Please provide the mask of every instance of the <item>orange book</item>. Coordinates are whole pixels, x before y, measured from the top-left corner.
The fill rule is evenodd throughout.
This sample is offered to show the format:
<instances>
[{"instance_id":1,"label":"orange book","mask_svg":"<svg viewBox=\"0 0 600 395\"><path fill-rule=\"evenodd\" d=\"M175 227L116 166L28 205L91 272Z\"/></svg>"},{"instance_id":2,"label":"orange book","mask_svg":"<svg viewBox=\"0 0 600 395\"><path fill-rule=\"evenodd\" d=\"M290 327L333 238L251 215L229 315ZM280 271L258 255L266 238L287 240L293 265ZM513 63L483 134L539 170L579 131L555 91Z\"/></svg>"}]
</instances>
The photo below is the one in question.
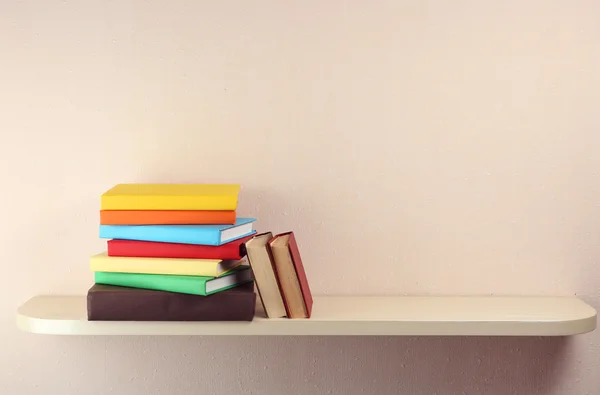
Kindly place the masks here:
<instances>
[{"instance_id":1,"label":"orange book","mask_svg":"<svg viewBox=\"0 0 600 395\"><path fill-rule=\"evenodd\" d=\"M236 220L236 211L204 211L200 210L196 211L182 210L100 210L100 225L197 225L220 224L235 224Z\"/></svg>"}]
</instances>

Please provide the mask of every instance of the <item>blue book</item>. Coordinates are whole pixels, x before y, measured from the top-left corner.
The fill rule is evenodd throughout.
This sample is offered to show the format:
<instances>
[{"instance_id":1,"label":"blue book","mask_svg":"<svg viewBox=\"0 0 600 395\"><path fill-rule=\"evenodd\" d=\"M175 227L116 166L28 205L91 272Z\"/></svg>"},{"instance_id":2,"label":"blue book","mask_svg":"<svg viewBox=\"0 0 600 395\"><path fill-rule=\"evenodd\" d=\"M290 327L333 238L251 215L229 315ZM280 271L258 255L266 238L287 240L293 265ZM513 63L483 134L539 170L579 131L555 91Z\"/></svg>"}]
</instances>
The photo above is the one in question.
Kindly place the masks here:
<instances>
[{"instance_id":1,"label":"blue book","mask_svg":"<svg viewBox=\"0 0 600 395\"><path fill-rule=\"evenodd\" d=\"M217 246L257 233L252 227L257 218L237 218L235 224L223 225L100 225L100 238L109 239L117 239L175 243Z\"/></svg>"}]
</instances>

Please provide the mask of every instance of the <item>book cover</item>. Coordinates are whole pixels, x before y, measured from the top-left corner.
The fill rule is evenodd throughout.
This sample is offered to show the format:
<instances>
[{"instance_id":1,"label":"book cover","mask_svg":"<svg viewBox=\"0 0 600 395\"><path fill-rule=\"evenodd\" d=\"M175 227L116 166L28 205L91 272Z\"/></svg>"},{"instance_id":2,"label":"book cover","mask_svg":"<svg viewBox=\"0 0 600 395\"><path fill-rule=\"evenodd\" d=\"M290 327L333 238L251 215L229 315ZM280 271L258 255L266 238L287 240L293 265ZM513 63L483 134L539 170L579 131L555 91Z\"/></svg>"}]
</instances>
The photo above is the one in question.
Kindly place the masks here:
<instances>
[{"instance_id":1,"label":"book cover","mask_svg":"<svg viewBox=\"0 0 600 395\"><path fill-rule=\"evenodd\" d=\"M87 291L87 316L89 321L252 321L255 315L256 297L253 283L248 283L208 296L201 296L143 289L99 284L95 284Z\"/></svg>"},{"instance_id":2,"label":"book cover","mask_svg":"<svg viewBox=\"0 0 600 395\"><path fill-rule=\"evenodd\" d=\"M251 239L244 243L244 247L248 261L252 270L255 283L267 317L274 318L286 317L287 314L278 281L273 264L271 252L267 244L270 239L271 241L273 235L270 231L253 236Z\"/></svg>"},{"instance_id":3,"label":"book cover","mask_svg":"<svg viewBox=\"0 0 600 395\"><path fill-rule=\"evenodd\" d=\"M171 292L206 296L232 288L253 281L252 273L248 265L243 265L235 268L229 272L219 277L152 274L132 273L94 272L95 283L108 285L147 289Z\"/></svg>"},{"instance_id":4,"label":"book cover","mask_svg":"<svg viewBox=\"0 0 600 395\"><path fill-rule=\"evenodd\" d=\"M239 260L246 254L242 252L243 243L253 237L251 235L217 246L189 244L156 242L132 240L111 239L107 241L107 252L109 256L121 256L165 258L215 259L230 260Z\"/></svg>"},{"instance_id":5,"label":"book cover","mask_svg":"<svg viewBox=\"0 0 600 395\"><path fill-rule=\"evenodd\" d=\"M250 235L257 232L253 229L253 223L257 220L254 218L237 218L235 225L100 225L100 238L111 239L119 239L173 243L207 245L218 246Z\"/></svg>"},{"instance_id":6,"label":"book cover","mask_svg":"<svg viewBox=\"0 0 600 395\"><path fill-rule=\"evenodd\" d=\"M313 299L295 236L293 232L285 232L274 237L268 242L272 252L274 264L287 311L289 318L310 318L313 304Z\"/></svg>"},{"instance_id":7,"label":"book cover","mask_svg":"<svg viewBox=\"0 0 600 395\"><path fill-rule=\"evenodd\" d=\"M90 257L90 270L94 272L109 272L132 273L181 275L218 277L242 264L248 264L245 258L238 260L204 259L135 257L111 257L105 252Z\"/></svg>"},{"instance_id":8,"label":"book cover","mask_svg":"<svg viewBox=\"0 0 600 395\"><path fill-rule=\"evenodd\" d=\"M236 211L182 210L100 210L100 224L105 225L193 225L216 224L235 224L236 216Z\"/></svg>"},{"instance_id":9,"label":"book cover","mask_svg":"<svg viewBox=\"0 0 600 395\"><path fill-rule=\"evenodd\" d=\"M240 185L236 184L118 184L101 195L101 210L227 210L225 211L236 210Z\"/></svg>"}]
</instances>

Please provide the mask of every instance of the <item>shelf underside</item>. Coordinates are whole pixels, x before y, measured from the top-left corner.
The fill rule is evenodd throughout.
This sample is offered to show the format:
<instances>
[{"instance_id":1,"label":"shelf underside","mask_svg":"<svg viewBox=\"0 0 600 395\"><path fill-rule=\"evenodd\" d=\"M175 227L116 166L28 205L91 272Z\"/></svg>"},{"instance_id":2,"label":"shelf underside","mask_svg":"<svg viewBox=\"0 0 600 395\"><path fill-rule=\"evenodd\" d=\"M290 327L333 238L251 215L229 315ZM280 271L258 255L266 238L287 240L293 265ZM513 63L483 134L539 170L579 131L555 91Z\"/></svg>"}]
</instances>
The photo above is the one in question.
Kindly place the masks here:
<instances>
[{"instance_id":1,"label":"shelf underside","mask_svg":"<svg viewBox=\"0 0 600 395\"><path fill-rule=\"evenodd\" d=\"M563 336L580 334L592 331L596 328L596 310L576 297L492 296L433 296L419 297L397 296L314 296L313 316L309 319L266 319L259 305L253 322L193 322L87 321L86 296L63 296L45 295L32 298L19 308L17 314L17 325L23 331L41 334L82 335L313 335L388 335L411 336Z\"/></svg>"}]
</instances>

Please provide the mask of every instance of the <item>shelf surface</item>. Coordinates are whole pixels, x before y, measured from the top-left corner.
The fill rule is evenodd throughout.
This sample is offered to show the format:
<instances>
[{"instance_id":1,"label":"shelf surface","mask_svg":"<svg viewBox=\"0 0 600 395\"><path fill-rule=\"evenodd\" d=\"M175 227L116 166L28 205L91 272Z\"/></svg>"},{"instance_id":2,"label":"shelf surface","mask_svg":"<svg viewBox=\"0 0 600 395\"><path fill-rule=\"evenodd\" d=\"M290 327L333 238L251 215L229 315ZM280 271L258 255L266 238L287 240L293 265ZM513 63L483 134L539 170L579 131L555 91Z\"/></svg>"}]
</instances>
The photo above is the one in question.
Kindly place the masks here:
<instances>
[{"instance_id":1,"label":"shelf surface","mask_svg":"<svg viewBox=\"0 0 600 395\"><path fill-rule=\"evenodd\" d=\"M259 303L254 321L250 322L157 322L123 321L87 321L86 296L36 296L21 306L17 313L17 326L23 331L40 334L81 335L368 335L445 336L561 336L581 334L593 331L596 327L596 310L576 297L492 296L431 296L419 297L397 296L314 296L313 316L309 319L266 319Z\"/></svg>"}]
</instances>

